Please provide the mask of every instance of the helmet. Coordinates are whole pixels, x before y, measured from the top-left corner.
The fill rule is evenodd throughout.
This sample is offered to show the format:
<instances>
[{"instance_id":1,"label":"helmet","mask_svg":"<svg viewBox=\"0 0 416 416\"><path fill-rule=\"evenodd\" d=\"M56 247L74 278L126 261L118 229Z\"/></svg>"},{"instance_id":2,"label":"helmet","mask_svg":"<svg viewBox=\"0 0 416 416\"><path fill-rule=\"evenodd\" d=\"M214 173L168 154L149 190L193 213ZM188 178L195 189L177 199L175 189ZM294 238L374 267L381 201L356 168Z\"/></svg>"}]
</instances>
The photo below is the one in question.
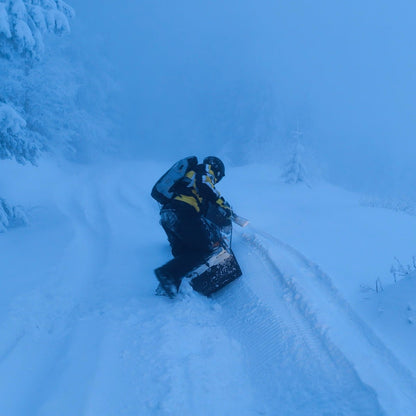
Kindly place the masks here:
<instances>
[{"instance_id":1,"label":"helmet","mask_svg":"<svg viewBox=\"0 0 416 416\"><path fill-rule=\"evenodd\" d=\"M213 172L218 183L225 175L225 168L223 162L218 158L214 156L207 156L203 161L204 164L208 164L210 165Z\"/></svg>"}]
</instances>

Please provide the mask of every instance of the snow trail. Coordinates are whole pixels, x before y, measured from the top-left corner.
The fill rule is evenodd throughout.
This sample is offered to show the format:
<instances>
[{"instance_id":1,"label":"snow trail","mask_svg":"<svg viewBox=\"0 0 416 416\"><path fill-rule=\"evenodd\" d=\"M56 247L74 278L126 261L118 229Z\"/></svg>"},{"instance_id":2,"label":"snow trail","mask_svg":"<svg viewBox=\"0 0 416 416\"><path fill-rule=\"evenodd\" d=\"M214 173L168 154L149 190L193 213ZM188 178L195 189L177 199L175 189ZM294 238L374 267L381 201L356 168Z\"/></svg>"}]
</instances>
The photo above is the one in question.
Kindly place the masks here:
<instances>
[{"instance_id":1,"label":"snow trail","mask_svg":"<svg viewBox=\"0 0 416 416\"><path fill-rule=\"evenodd\" d=\"M280 413L286 416L354 416L402 415L413 407L412 401L395 403L396 391L392 392L394 405L388 408L385 397L377 397L381 385L361 372L362 359L343 344L332 324L316 305L316 299L334 306L331 310L352 335L359 334L359 345L367 354L375 352L389 372L401 387L410 393L412 382L398 364L352 315L322 274L293 250L259 235L234 235L234 250L243 270L243 276L210 299L197 295L186 284L176 300L153 296L156 283L152 269L167 260L170 256L163 232L157 224L157 209L142 196L152 187L135 175L135 164L103 172L82 172L64 189L57 190L53 209L55 220L46 227L41 221L32 228L19 231L26 234L27 251L33 250L43 241L54 241L53 252L35 252L39 266L26 274L27 287L11 287L9 299L0 318L0 414L11 416L135 415L164 416L210 415L273 416ZM18 266L19 258L17 254L13 260ZM20 249L16 238L16 254Z\"/></svg>"},{"instance_id":2,"label":"snow trail","mask_svg":"<svg viewBox=\"0 0 416 416\"><path fill-rule=\"evenodd\" d=\"M330 278L315 264L306 259L301 253L267 233L254 229L254 233L244 233L242 238L259 252L276 272L276 276L283 282L292 300L312 323L325 339L335 343L349 361L353 364L362 380L373 387L378 393L380 402L388 414L403 415L413 414L416 409L416 380L406 368L354 311L333 285Z\"/></svg>"},{"instance_id":3,"label":"snow trail","mask_svg":"<svg viewBox=\"0 0 416 416\"><path fill-rule=\"evenodd\" d=\"M263 413L269 415L281 413L287 415L383 415L374 392L359 379L351 363L347 361L340 351L324 336L320 330L302 310L288 298L286 288L280 282L279 271L268 264L249 245L249 251L244 247L236 248L245 271L247 280L236 282L234 286L219 293L215 298L221 305L224 311L224 323L231 335L240 342L246 353L246 364L259 402L264 404ZM257 284L259 280L270 287L268 299L258 295L264 292L264 287L259 291ZM244 259L251 251L253 258L248 261Z\"/></svg>"}]
</instances>

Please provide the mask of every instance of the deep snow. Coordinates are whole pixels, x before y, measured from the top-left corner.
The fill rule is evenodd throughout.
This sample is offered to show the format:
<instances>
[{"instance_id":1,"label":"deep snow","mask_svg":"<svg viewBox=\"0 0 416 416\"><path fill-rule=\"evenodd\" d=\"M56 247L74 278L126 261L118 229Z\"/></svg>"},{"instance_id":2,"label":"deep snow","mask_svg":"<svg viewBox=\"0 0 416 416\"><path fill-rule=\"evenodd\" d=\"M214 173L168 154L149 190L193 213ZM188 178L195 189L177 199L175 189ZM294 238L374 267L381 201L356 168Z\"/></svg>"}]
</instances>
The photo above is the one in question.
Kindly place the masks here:
<instances>
[{"instance_id":1,"label":"deep snow","mask_svg":"<svg viewBox=\"0 0 416 416\"><path fill-rule=\"evenodd\" d=\"M308 187L283 185L274 166L252 166L230 169L219 188L237 211L252 221L247 230L235 227L233 247L244 273L241 278L209 300L193 293L186 284L176 300L153 296L156 283L152 269L171 258L168 245L158 222L158 206L148 195L153 183L167 167L156 163L114 162L93 166L55 165L45 160L39 168L15 166L7 161L0 168L1 195L28 208L29 226L0 234L0 414L11 416L56 415L235 415L410 415L416 413L415 310L416 277L409 276L395 283L388 272L395 256L405 261L413 256L415 216L361 205L360 197L321 182ZM376 278L383 282L384 292L374 292ZM13 176L13 184L4 179Z\"/></svg>"}]
</instances>

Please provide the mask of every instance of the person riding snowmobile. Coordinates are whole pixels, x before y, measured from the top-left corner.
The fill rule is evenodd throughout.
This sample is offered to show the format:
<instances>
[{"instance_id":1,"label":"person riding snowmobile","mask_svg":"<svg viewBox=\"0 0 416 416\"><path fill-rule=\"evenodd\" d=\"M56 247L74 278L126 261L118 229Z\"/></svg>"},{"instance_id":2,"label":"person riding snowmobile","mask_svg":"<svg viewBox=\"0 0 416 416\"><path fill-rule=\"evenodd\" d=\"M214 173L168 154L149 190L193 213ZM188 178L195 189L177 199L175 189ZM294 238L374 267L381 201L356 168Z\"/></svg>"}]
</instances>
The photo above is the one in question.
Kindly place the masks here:
<instances>
[{"instance_id":1,"label":"person riding snowmobile","mask_svg":"<svg viewBox=\"0 0 416 416\"><path fill-rule=\"evenodd\" d=\"M199 164L188 172L183 179L174 185L174 197L163 206L160 212L160 222L167 235L175 259L170 262L166 276L157 276L165 290L169 285L174 287L167 290L170 294L179 288L181 281L169 281L169 276L178 274L176 272L212 252L221 240L220 227L231 226L232 210L230 206L214 186L225 176L225 168L223 162L215 156L208 156Z\"/></svg>"}]
</instances>

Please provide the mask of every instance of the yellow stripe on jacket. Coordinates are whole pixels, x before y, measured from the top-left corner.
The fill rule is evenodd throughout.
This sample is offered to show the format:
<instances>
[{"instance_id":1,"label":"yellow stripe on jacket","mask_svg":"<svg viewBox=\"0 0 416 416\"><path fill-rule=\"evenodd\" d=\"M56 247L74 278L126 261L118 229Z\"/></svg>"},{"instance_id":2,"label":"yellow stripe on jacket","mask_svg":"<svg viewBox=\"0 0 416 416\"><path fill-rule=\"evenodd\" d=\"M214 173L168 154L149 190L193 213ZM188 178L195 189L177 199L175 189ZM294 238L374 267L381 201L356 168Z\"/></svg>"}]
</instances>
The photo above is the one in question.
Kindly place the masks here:
<instances>
[{"instance_id":1,"label":"yellow stripe on jacket","mask_svg":"<svg viewBox=\"0 0 416 416\"><path fill-rule=\"evenodd\" d=\"M198 213L201 212L201 208L204 199L210 200L227 211L231 210L229 205L225 201L215 187L215 177L213 172L208 165L203 173L199 173L200 177L196 176L198 175L196 171L192 170L185 175L186 185L181 192L174 199L185 203L192 206Z\"/></svg>"},{"instance_id":2,"label":"yellow stripe on jacket","mask_svg":"<svg viewBox=\"0 0 416 416\"><path fill-rule=\"evenodd\" d=\"M198 203L196 197L184 195L179 195L174 198L175 200L183 202L188 204L192 206L198 212L200 212L200 208Z\"/></svg>"},{"instance_id":3,"label":"yellow stripe on jacket","mask_svg":"<svg viewBox=\"0 0 416 416\"><path fill-rule=\"evenodd\" d=\"M192 195L181 194L176 196L174 199L188 204L192 206L197 212L200 212L200 205L203 199L199 197L197 193L196 183L195 178L196 172L191 170L185 175L185 179L186 178L190 181L188 186L187 187Z\"/></svg>"}]
</instances>

